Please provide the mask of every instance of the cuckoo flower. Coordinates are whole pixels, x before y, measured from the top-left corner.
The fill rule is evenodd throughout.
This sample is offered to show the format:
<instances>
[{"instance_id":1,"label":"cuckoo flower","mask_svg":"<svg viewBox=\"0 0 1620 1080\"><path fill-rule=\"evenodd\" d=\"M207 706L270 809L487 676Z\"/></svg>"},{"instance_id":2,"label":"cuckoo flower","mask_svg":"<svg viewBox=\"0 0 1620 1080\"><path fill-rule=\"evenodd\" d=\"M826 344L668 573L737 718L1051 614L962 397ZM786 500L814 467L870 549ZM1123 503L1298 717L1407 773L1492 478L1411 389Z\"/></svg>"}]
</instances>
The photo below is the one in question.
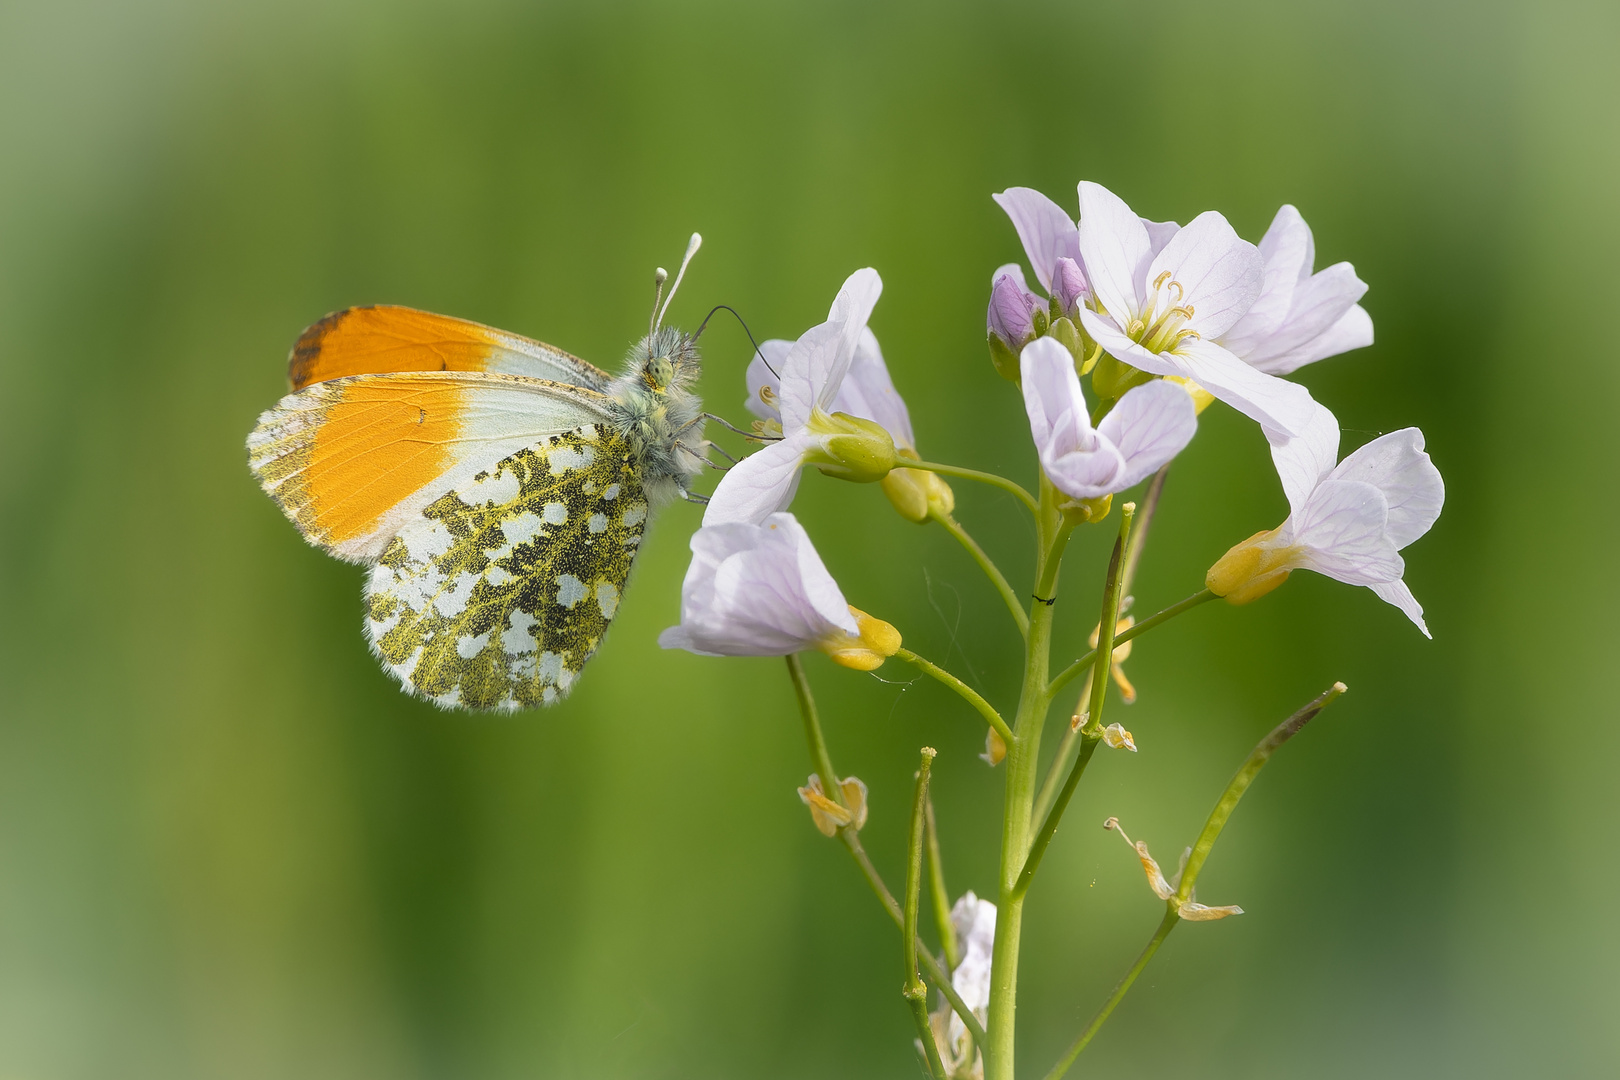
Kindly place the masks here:
<instances>
[{"instance_id":1,"label":"cuckoo flower","mask_svg":"<svg viewBox=\"0 0 1620 1080\"><path fill-rule=\"evenodd\" d=\"M951 923L960 943L961 958L951 977L952 985L962 1000L982 1021L986 1018L990 996L992 958L997 912L996 906L969 891L958 900L950 912ZM947 1005L930 1016L931 1025L949 1076L973 1074L973 1048L964 1023Z\"/></svg>"},{"instance_id":2,"label":"cuckoo flower","mask_svg":"<svg viewBox=\"0 0 1620 1080\"><path fill-rule=\"evenodd\" d=\"M846 281L831 306L828 320L804 333L782 356L780 387L772 393L782 431L781 437L730 468L712 496L703 521L706 526L739 521L758 522L790 505L803 464L814 464L830 474L857 481L878 481L894 467L894 439L875 421L830 412L845 380L882 287L877 271L868 268L856 271Z\"/></svg>"},{"instance_id":3,"label":"cuckoo flower","mask_svg":"<svg viewBox=\"0 0 1620 1080\"><path fill-rule=\"evenodd\" d=\"M1309 569L1349 584L1368 586L1381 598L1403 611L1429 637L1421 607L1403 581L1404 563L1398 552L1426 533L1437 519L1444 501L1443 479L1424 450L1423 435L1414 427L1383 435L1359 448L1335 466L1340 430L1331 413L1319 406L1309 429L1298 437L1273 446L1273 453L1290 506L1290 516L1279 528L1259 533L1233 548L1210 569L1206 583L1210 590L1236 604L1248 603L1279 586L1294 569Z\"/></svg>"},{"instance_id":4,"label":"cuckoo flower","mask_svg":"<svg viewBox=\"0 0 1620 1080\"><path fill-rule=\"evenodd\" d=\"M1078 242L1096 306L1078 311L1085 330L1112 358L1144 372L1186 378L1270 428L1293 435L1309 421L1313 402L1302 387L1257 371L1215 342L1238 321L1261 294L1264 261L1257 248L1241 240L1221 214L1209 210L1175 233L1156 254L1149 228L1123 201L1098 184L1082 181L1079 186L1081 213Z\"/></svg>"},{"instance_id":5,"label":"cuckoo flower","mask_svg":"<svg viewBox=\"0 0 1620 1080\"><path fill-rule=\"evenodd\" d=\"M1220 345L1258 370L1275 375L1287 374L1306 364L1373 343L1373 326L1369 315L1357 302L1367 289L1348 262L1337 263L1313 275L1314 243L1311 231L1295 207L1284 204L1258 246L1265 265L1261 293L1249 310L1217 339Z\"/></svg>"},{"instance_id":6,"label":"cuckoo flower","mask_svg":"<svg viewBox=\"0 0 1620 1080\"><path fill-rule=\"evenodd\" d=\"M731 523L701 528L690 541L693 558L682 587L681 623L662 632L658 642L665 648L679 648L702 655L743 656L778 656L811 650L826 651L837 663L860 670L873 670L900 648L900 634L890 625L848 605L802 527L791 514L776 513L761 524Z\"/></svg>"},{"instance_id":7,"label":"cuckoo flower","mask_svg":"<svg viewBox=\"0 0 1620 1080\"><path fill-rule=\"evenodd\" d=\"M1196 430L1196 413L1191 397L1178 385L1158 380L1129 390L1094 429L1070 354L1055 340L1045 337L1027 345L1021 355L1022 388L1033 438L1043 470L1057 489L1074 500L1099 499L1135 485L1168 462L1189 443Z\"/></svg>"}]
</instances>

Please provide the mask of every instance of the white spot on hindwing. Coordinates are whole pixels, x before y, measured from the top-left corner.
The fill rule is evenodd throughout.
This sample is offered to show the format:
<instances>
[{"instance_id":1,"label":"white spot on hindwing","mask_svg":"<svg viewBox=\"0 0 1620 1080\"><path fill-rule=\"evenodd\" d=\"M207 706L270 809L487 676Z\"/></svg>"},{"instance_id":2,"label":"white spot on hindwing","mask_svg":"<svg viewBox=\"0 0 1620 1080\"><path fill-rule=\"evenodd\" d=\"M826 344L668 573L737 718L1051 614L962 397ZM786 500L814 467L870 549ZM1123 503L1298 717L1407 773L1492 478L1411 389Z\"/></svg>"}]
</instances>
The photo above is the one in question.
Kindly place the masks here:
<instances>
[{"instance_id":1,"label":"white spot on hindwing","mask_svg":"<svg viewBox=\"0 0 1620 1080\"><path fill-rule=\"evenodd\" d=\"M465 659L471 659L477 656L488 644L490 637L490 633L486 632L475 637L464 635L458 637L456 647L458 655Z\"/></svg>"},{"instance_id":2,"label":"white spot on hindwing","mask_svg":"<svg viewBox=\"0 0 1620 1080\"><path fill-rule=\"evenodd\" d=\"M538 621L527 612L518 609L512 611L509 617L510 628L502 634L502 647L506 653L516 656L534 652L538 647L538 643L529 631Z\"/></svg>"},{"instance_id":3,"label":"white spot on hindwing","mask_svg":"<svg viewBox=\"0 0 1620 1080\"><path fill-rule=\"evenodd\" d=\"M492 475L485 474L481 479L476 477L463 488L457 490L457 494L468 506L482 506L488 504L503 506L509 504L519 496L521 486L517 475L510 470L503 469Z\"/></svg>"},{"instance_id":4,"label":"white spot on hindwing","mask_svg":"<svg viewBox=\"0 0 1620 1080\"><path fill-rule=\"evenodd\" d=\"M600 534L606 531L608 524L607 516L599 512L591 515L588 521L588 529L591 534Z\"/></svg>"},{"instance_id":5,"label":"white spot on hindwing","mask_svg":"<svg viewBox=\"0 0 1620 1080\"><path fill-rule=\"evenodd\" d=\"M612 582L602 581L596 585L596 599L604 618L610 620L614 617L619 601L620 594L618 589Z\"/></svg>"},{"instance_id":6,"label":"white spot on hindwing","mask_svg":"<svg viewBox=\"0 0 1620 1080\"><path fill-rule=\"evenodd\" d=\"M577 577L571 574L562 574L557 579L557 593L556 600L559 605L565 608L571 609L587 595L587 590L583 582Z\"/></svg>"},{"instance_id":7,"label":"white spot on hindwing","mask_svg":"<svg viewBox=\"0 0 1620 1080\"><path fill-rule=\"evenodd\" d=\"M595 450L587 445L576 448L561 446L550 448L548 455L550 470L553 476L561 476L570 471L586 468L595 461Z\"/></svg>"},{"instance_id":8,"label":"white spot on hindwing","mask_svg":"<svg viewBox=\"0 0 1620 1080\"><path fill-rule=\"evenodd\" d=\"M550 502L545 504L542 510L541 517L546 524L555 525L561 525L566 523L568 515L566 504L559 502Z\"/></svg>"}]
</instances>

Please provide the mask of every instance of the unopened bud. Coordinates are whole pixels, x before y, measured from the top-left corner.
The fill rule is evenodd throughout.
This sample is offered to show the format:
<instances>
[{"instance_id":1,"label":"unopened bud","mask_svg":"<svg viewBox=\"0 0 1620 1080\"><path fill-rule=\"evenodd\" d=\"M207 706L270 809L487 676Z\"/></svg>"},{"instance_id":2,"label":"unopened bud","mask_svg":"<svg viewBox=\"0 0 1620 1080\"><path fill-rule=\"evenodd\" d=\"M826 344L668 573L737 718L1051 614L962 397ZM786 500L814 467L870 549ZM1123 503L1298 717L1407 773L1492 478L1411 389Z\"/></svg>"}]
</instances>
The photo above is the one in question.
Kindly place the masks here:
<instances>
[{"instance_id":1,"label":"unopened bud","mask_svg":"<svg viewBox=\"0 0 1620 1080\"><path fill-rule=\"evenodd\" d=\"M1089 292L1089 286L1082 271L1074 259L1060 256L1056 263L1052 277L1053 300L1058 304L1061 314L1072 320L1076 317L1080 305Z\"/></svg>"},{"instance_id":2,"label":"unopened bud","mask_svg":"<svg viewBox=\"0 0 1620 1080\"><path fill-rule=\"evenodd\" d=\"M856 777L849 777L839 781L843 804L827 797L819 775L811 773L805 787L797 788L800 799L809 809L816 828L825 836L834 836L839 828L852 825L858 832L867 821L867 789L865 784Z\"/></svg>"},{"instance_id":3,"label":"unopened bud","mask_svg":"<svg viewBox=\"0 0 1620 1080\"><path fill-rule=\"evenodd\" d=\"M1084 361L1088 350L1082 333L1068 317L1059 317L1052 322L1048 335L1065 347L1074 359L1077 373L1085 374Z\"/></svg>"},{"instance_id":4,"label":"unopened bud","mask_svg":"<svg viewBox=\"0 0 1620 1080\"><path fill-rule=\"evenodd\" d=\"M987 339L992 360L1000 376L1016 383L1020 378L1019 353L1024 345L1044 331L1046 319L1036 298L1012 274L1003 274L994 281L987 311ZM1041 315L1041 327L1037 329L1036 320Z\"/></svg>"},{"instance_id":5,"label":"unopened bud","mask_svg":"<svg viewBox=\"0 0 1620 1080\"><path fill-rule=\"evenodd\" d=\"M1279 542L1280 528L1257 533L1232 548L1211 567L1206 576L1206 585L1210 591L1235 605L1246 604L1263 596L1282 584L1297 565L1298 546Z\"/></svg>"},{"instance_id":6,"label":"unopened bud","mask_svg":"<svg viewBox=\"0 0 1620 1080\"><path fill-rule=\"evenodd\" d=\"M1067 522L1073 524L1082 524L1100 521L1107 517L1111 509L1112 494L1095 498L1067 500L1061 503L1059 508Z\"/></svg>"},{"instance_id":7,"label":"unopened bud","mask_svg":"<svg viewBox=\"0 0 1620 1080\"><path fill-rule=\"evenodd\" d=\"M897 467L881 480L882 490L901 515L909 520L919 523L927 522L932 513L947 517L955 510L954 492L943 479L933 472ZM916 452L902 447L898 452L898 460L902 463L907 459L918 460Z\"/></svg>"},{"instance_id":8,"label":"unopened bud","mask_svg":"<svg viewBox=\"0 0 1620 1080\"><path fill-rule=\"evenodd\" d=\"M807 455L807 462L814 465L826 475L855 482L875 482L886 476L895 466L897 453L892 436L877 422L840 412L829 415L818 410L813 413L808 427L811 432L820 437L816 448Z\"/></svg>"},{"instance_id":9,"label":"unopened bud","mask_svg":"<svg viewBox=\"0 0 1620 1080\"><path fill-rule=\"evenodd\" d=\"M851 636L841 632L822 643L821 647L837 664L861 671L873 671L901 648L902 637L895 627L850 605L848 610L856 619L859 636Z\"/></svg>"}]
</instances>

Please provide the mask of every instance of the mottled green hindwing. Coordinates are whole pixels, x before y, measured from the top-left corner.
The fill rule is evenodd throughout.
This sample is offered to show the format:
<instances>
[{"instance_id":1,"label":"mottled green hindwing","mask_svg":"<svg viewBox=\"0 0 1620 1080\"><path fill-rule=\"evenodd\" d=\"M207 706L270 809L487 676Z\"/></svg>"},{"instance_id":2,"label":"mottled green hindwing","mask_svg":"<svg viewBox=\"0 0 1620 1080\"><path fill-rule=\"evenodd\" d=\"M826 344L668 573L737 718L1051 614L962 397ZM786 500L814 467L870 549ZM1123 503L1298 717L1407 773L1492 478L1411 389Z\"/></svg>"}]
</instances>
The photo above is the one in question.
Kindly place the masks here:
<instances>
[{"instance_id":1,"label":"mottled green hindwing","mask_svg":"<svg viewBox=\"0 0 1620 1080\"><path fill-rule=\"evenodd\" d=\"M380 660L410 690L446 707L513 710L556 701L563 696L599 644L622 596L646 521L648 504L627 442L605 425L591 425L547 438L508 457L460 488L437 499L391 541L370 575L367 586L368 636Z\"/></svg>"}]
</instances>

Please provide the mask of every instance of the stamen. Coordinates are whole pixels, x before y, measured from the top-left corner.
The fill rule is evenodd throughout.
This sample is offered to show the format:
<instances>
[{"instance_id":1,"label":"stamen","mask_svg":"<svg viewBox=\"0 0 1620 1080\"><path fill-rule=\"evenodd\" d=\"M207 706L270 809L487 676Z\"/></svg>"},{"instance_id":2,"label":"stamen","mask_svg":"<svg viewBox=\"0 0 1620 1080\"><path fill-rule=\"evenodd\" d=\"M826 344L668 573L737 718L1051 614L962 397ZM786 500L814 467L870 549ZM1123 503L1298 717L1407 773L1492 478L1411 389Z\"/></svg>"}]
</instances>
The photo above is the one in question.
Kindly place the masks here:
<instances>
[{"instance_id":1,"label":"stamen","mask_svg":"<svg viewBox=\"0 0 1620 1080\"><path fill-rule=\"evenodd\" d=\"M1138 319L1132 322L1127 329L1127 336L1136 338L1143 333L1145 329L1145 325L1142 320Z\"/></svg>"},{"instance_id":2,"label":"stamen","mask_svg":"<svg viewBox=\"0 0 1620 1080\"><path fill-rule=\"evenodd\" d=\"M1173 277L1172 272L1167 270L1161 273L1154 281L1153 286L1156 291L1164 287L1164 283Z\"/></svg>"}]
</instances>

